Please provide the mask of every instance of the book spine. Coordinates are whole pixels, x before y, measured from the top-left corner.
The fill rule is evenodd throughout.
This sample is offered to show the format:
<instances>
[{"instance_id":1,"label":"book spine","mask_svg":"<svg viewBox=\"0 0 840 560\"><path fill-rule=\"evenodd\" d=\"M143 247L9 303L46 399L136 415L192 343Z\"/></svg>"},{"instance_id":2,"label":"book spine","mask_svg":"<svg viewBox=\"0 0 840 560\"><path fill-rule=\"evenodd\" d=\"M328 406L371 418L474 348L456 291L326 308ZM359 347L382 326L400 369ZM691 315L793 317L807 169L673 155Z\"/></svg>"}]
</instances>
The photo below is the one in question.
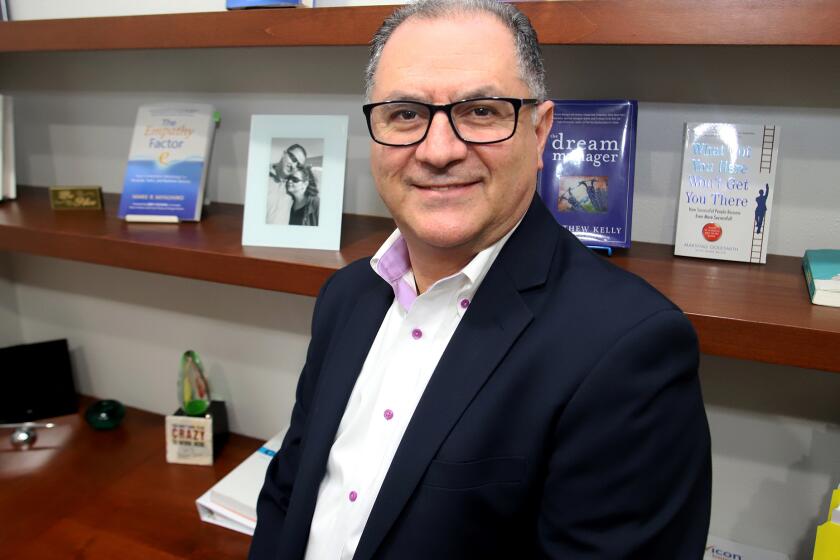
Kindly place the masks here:
<instances>
[{"instance_id":1,"label":"book spine","mask_svg":"<svg viewBox=\"0 0 840 560\"><path fill-rule=\"evenodd\" d=\"M806 256L803 260L803 269L806 280L806 283L808 288L810 301L814 304L814 300L816 292L815 284L811 270L809 261L806 254Z\"/></svg>"}]
</instances>

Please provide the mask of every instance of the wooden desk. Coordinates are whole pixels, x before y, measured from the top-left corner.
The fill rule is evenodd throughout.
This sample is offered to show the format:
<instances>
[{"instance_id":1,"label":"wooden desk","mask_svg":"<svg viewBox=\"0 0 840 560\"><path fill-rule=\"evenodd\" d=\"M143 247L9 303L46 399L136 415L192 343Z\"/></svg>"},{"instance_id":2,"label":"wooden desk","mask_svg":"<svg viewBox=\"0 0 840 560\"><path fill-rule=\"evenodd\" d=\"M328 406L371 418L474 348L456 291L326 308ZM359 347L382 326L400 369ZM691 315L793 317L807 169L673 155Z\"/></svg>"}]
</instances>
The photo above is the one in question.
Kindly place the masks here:
<instances>
[{"instance_id":1,"label":"wooden desk","mask_svg":"<svg viewBox=\"0 0 840 560\"><path fill-rule=\"evenodd\" d=\"M83 400L80 413L55 419L60 426L51 430L39 430L36 445L28 451L13 450L9 439L10 431L2 430L0 445L0 559L43 560L76 558L109 560L244 559L251 541L248 536L200 521L194 500L259 446L259 440L232 435L212 467L167 464L165 460L164 420L162 416L128 407L121 427L111 431L95 431L83 420L82 413L91 400Z\"/></svg>"}]
</instances>

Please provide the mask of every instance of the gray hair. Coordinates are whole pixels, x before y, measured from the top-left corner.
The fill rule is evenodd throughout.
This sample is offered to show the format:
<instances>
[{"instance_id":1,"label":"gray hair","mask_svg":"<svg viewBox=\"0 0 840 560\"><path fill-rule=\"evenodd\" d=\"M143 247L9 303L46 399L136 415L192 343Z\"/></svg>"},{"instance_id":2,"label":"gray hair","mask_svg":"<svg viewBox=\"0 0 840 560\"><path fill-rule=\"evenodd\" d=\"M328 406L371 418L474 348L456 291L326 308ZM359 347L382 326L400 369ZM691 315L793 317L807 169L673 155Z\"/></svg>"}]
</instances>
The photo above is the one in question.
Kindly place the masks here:
<instances>
[{"instance_id":1,"label":"gray hair","mask_svg":"<svg viewBox=\"0 0 840 560\"><path fill-rule=\"evenodd\" d=\"M537 35L528 18L513 5L495 0L418 0L394 11L383 23L374 35L370 44L370 55L365 74L365 97L369 101L374 84L375 74L385 45L397 27L411 17L434 19L469 13L486 13L494 16L505 25L513 34L520 77L528 88L531 96L541 101L547 98L544 67Z\"/></svg>"}]
</instances>

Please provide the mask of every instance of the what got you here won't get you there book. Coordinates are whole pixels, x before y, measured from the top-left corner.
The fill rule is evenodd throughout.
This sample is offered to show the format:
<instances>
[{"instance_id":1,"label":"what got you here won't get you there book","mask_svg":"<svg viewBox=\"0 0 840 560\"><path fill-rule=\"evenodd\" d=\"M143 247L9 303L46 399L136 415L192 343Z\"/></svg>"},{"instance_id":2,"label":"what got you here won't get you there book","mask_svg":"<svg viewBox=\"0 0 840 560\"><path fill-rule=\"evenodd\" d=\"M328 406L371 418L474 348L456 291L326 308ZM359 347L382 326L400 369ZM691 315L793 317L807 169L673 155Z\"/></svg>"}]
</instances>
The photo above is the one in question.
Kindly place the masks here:
<instances>
[{"instance_id":1,"label":"what got you here won't get you there book","mask_svg":"<svg viewBox=\"0 0 840 560\"><path fill-rule=\"evenodd\" d=\"M772 200L777 189L775 180L778 161L780 129L776 125L764 124L699 123L686 123L684 149L675 244L675 255L765 264L772 216Z\"/></svg>"}]
</instances>

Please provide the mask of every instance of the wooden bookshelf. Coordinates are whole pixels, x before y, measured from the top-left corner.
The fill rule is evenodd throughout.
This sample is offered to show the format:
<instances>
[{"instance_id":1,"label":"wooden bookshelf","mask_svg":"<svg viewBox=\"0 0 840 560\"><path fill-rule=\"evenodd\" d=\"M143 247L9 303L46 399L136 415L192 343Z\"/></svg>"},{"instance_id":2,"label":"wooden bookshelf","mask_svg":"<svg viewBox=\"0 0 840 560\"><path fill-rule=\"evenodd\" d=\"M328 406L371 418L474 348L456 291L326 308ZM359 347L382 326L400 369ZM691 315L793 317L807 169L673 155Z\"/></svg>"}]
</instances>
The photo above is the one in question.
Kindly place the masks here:
<instances>
[{"instance_id":1,"label":"wooden bookshelf","mask_svg":"<svg viewBox=\"0 0 840 560\"><path fill-rule=\"evenodd\" d=\"M47 189L23 187L17 200L0 203L0 250L21 252L270 290L315 296L328 275L354 260L372 255L394 227L391 219L350 215L343 216L341 251L292 250L241 246L242 205L211 204L201 222L178 224L128 224L116 218L118 195L105 195L105 211L51 211ZM799 258L770 255L766 266L674 257L672 246L637 242L632 249L618 252L610 261L641 276L680 306L696 327L704 353L840 372L840 308L813 307L809 301Z\"/></svg>"},{"instance_id":2,"label":"wooden bookshelf","mask_svg":"<svg viewBox=\"0 0 840 560\"><path fill-rule=\"evenodd\" d=\"M653 45L840 45L840 3L821 0L710 0L703 2L687 0L574 0L559 2L524 2L518 5L532 20L543 44ZM0 23L0 52L57 51L265 46L342 45L367 45L375 29L392 10L392 5L342 8L249 10L225 12L27 21Z\"/></svg>"},{"instance_id":3,"label":"wooden bookshelf","mask_svg":"<svg viewBox=\"0 0 840 560\"><path fill-rule=\"evenodd\" d=\"M173 224L127 223L117 217L119 195L104 194L105 211L53 211L50 206L48 189L22 186L17 200L0 203L0 250L15 251L230 284L305 295L316 295L321 285L330 274L356 259L371 255L393 230L393 221L385 218L350 215L343 216L341 251L330 251L242 247L241 242L243 206L234 204L214 203L204 209L202 221Z\"/></svg>"}]
</instances>

